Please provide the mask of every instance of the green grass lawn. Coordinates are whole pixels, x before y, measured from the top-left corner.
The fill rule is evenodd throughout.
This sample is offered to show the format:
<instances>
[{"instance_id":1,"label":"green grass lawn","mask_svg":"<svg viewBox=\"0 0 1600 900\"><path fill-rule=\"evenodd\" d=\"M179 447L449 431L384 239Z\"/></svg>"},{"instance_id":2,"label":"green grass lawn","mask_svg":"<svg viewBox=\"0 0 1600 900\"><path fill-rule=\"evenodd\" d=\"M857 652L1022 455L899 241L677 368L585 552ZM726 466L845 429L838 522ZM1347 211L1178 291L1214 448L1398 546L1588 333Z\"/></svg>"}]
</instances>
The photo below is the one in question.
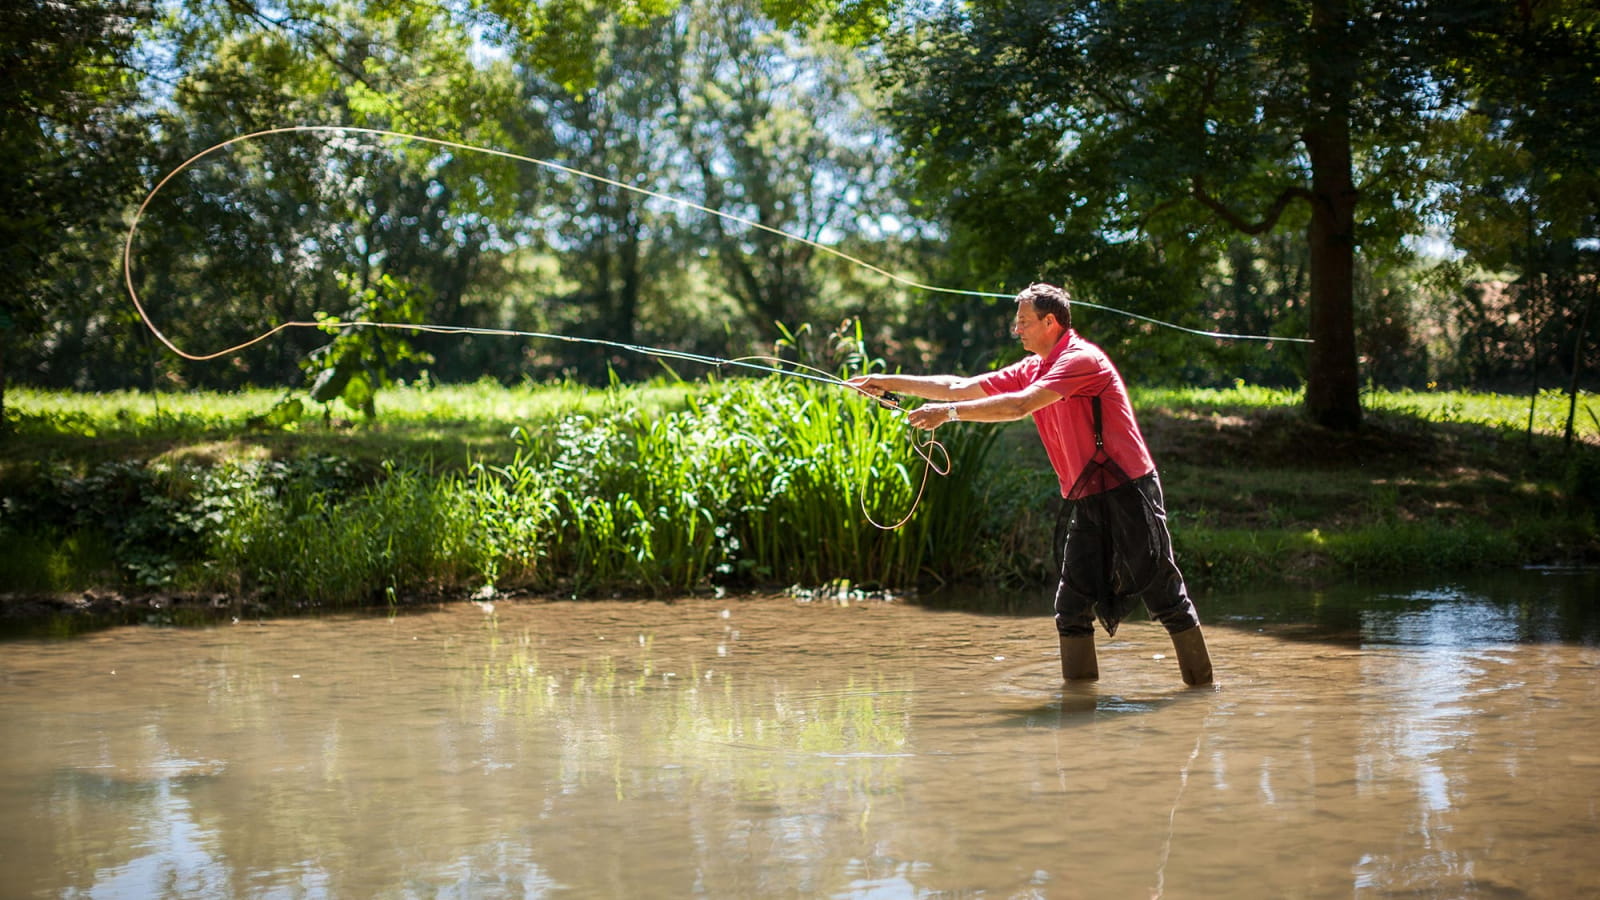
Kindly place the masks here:
<instances>
[{"instance_id":1,"label":"green grass lawn","mask_svg":"<svg viewBox=\"0 0 1600 900\"><path fill-rule=\"evenodd\" d=\"M194 392L156 395L140 392L89 394L16 388L7 393L7 420L14 430L0 477L8 466L48 459L72 465L131 458L210 463L328 453L374 462L401 459L427 462L442 468L463 467L476 460L502 464L515 454L514 430L574 413L603 414L621 404L658 411L682 408L690 395L716 389L706 384L665 383L606 390L567 385L505 387L485 381L479 384L387 389L379 394L377 419L367 423L336 404L329 416L310 411L288 428L266 427L253 422L267 415L285 395L282 391Z\"/></svg>"},{"instance_id":2,"label":"green grass lawn","mask_svg":"<svg viewBox=\"0 0 1600 900\"><path fill-rule=\"evenodd\" d=\"M1594 510L1600 501L1600 430L1593 418L1594 397L1581 395L1574 445L1562 441L1568 398L1556 392L1542 393L1533 409L1533 431L1528 431L1530 398L1470 392L1373 392L1363 397L1367 420L1356 435L1334 434L1315 427L1298 414L1296 395L1242 387L1235 391L1136 390L1135 399L1164 473L1175 537L1199 575L1230 581L1248 578L1259 565L1286 576L1326 577L1555 562L1595 558Z\"/></svg>"}]
</instances>

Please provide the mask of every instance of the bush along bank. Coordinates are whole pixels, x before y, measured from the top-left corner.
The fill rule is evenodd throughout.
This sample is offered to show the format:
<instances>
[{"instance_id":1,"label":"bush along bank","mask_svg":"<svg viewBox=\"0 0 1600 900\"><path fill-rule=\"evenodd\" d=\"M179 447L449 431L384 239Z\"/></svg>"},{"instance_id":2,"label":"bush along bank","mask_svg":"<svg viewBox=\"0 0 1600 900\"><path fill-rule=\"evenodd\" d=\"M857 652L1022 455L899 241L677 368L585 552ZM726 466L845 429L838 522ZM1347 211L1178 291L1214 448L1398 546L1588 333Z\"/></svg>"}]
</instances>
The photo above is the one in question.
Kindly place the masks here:
<instances>
[{"instance_id":1,"label":"bush along bank","mask_svg":"<svg viewBox=\"0 0 1600 900\"><path fill-rule=\"evenodd\" d=\"M681 410L667 412L624 406L519 428L511 462L437 473L420 461L392 461L374 469L332 455L205 465L126 461L98 464L81 474L45 465L9 482L0 533L12 549L0 563L0 591L47 594L89 588L224 594L257 598L276 607L365 605L496 588L571 596L689 592L717 585L815 585L842 579L885 587L955 577L979 565L968 530L983 509L985 479L928 477L902 418L847 392L819 385L767 382L736 384L694 398ZM993 428L943 432L933 461L966 472L985 473ZM877 528L897 521L916 505L916 514L900 529Z\"/></svg>"}]
</instances>

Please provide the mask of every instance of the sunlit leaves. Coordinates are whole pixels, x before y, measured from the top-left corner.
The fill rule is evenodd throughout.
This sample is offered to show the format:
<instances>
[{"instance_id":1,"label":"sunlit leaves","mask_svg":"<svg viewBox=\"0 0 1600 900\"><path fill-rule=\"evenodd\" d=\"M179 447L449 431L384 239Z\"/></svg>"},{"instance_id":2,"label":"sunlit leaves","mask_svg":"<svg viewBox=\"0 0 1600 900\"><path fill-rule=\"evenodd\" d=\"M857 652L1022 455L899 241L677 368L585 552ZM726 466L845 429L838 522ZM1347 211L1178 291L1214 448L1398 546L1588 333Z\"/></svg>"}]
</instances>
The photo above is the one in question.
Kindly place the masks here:
<instances>
[{"instance_id":1,"label":"sunlit leaves","mask_svg":"<svg viewBox=\"0 0 1600 900\"><path fill-rule=\"evenodd\" d=\"M474 0L470 5L486 14L483 26L486 37L518 55L569 93L576 94L595 85L606 57L602 36L611 22L629 29L644 28L679 5L671 0L556 0L534 3L517 0Z\"/></svg>"}]
</instances>

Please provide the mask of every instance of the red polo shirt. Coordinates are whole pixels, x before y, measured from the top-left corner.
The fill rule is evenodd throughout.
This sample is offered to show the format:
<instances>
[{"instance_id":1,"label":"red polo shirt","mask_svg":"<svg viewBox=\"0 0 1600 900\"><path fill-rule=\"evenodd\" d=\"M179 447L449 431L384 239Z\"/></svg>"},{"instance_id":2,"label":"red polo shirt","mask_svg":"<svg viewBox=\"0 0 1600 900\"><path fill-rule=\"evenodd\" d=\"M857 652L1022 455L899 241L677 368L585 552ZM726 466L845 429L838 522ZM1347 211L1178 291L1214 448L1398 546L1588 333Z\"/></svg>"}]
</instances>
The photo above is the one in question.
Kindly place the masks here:
<instances>
[{"instance_id":1,"label":"red polo shirt","mask_svg":"<svg viewBox=\"0 0 1600 900\"><path fill-rule=\"evenodd\" d=\"M1134 416L1121 376L1103 351L1070 329L1046 356L1032 355L1005 368L976 377L976 381L988 395L1012 393L1037 383L1062 396L1031 414L1059 481L1062 496L1066 496L1095 450L1090 397L1101 396L1103 441L1108 454L1130 478L1139 478L1156 470Z\"/></svg>"}]
</instances>

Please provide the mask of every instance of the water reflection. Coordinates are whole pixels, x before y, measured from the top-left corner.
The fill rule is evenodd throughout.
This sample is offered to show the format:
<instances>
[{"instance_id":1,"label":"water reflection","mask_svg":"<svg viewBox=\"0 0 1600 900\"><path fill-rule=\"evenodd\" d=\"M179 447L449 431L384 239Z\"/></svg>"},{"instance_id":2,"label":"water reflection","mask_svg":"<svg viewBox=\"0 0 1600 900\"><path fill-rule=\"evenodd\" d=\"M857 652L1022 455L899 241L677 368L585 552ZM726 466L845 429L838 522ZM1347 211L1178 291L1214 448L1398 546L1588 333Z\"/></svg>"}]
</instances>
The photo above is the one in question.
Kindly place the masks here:
<instances>
[{"instance_id":1,"label":"water reflection","mask_svg":"<svg viewBox=\"0 0 1600 900\"><path fill-rule=\"evenodd\" d=\"M1393 586L1305 595L1210 597L1205 607L1221 683L1215 690L1184 690L1160 629L1134 621L1101 646L1101 682L1063 687L1047 613L1013 597L990 609L982 597L925 608L906 603L804 604L781 598L663 603L462 605L394 619L348 617L178 630L124 628L63 642L16 642L0 647L0 876L21 896L174 897L836 896L853 897L1012 896L1581 896L1593 886L1577 864L1600 830L1600 757L1587 737L1600 682L1592 619L1570 620L1552 576L1540 576L1531 599L1494 584Z\"/></svg>"},{"instance_id":2,"label":"water reflection","mask_svg":"<svg viewBox=\"0 0 1600 900\"><path fill-rule=\"evenodd\" d=\"M1529 569L1478 575L1454 582L1416 579L1409 583L1351 584L1311 591L1277 590L1234 594L1206 599L1211 621L1223 620L1239 626L1270 625L1280 634L1375 645L1414 643L1423 646L1468 646L1495 641L1525 643L1568 641L1600 646L1600 570Z\"/></svg>"}]
</instances>

